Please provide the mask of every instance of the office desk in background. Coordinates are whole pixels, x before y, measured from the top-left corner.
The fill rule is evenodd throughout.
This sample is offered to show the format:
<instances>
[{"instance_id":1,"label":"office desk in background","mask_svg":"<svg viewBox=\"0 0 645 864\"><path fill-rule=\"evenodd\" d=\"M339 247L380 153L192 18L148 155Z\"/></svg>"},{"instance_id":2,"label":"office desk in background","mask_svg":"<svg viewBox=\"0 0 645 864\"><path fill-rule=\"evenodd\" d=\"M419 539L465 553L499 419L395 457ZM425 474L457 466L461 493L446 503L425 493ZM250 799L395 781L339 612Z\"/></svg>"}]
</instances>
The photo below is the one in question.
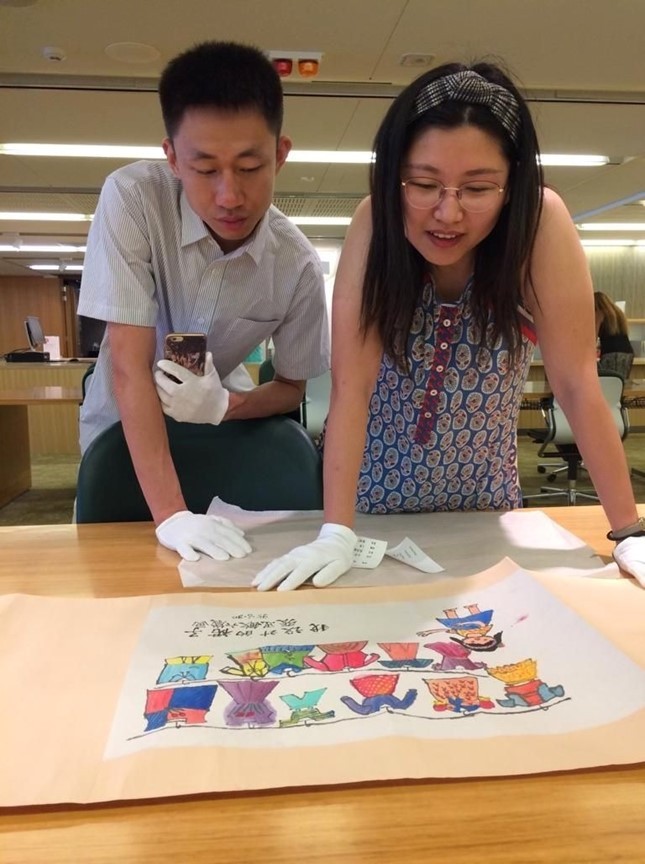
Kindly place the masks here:
<instances>
[{"instance_id":1,"label":"office desk in background","mask_svg":"<svg viewBox=\"0 0 645 864\"><path fill-rule=\"evenodd\" d=\"M78 431L78 414L76 405L51 401L46 403L35 403L28 406L30 448L32 458L36 456L53 455L79 456ZM81 388L82 379L89 366L95 361L89 357L80 359L38 363L8 363L4 360L0 361L0 393L15 390L24 390L39 387Z\"/></svg>"},{"instance_id":2,"label":"office desk in background","mask_svg":"<svg viewBox=\"0 0 645 864\"><path fill-rule=\"evenodd\" d=\"M73 433L78 441L78 407L81 401L81 389L76 387L45 386L20 389L0 389L0 446L2 450L2 457L0 461L0 508L31 487L31 459L29 406L72 406L69 412L69 422L73 424Z\"/></svg>"},{"instance_id":3,"label":"office desk in background","mask_svg":"<svg viewBox=\"0 0 645 864\"><path fill-rule=\"evenodd\" d=\"M477 861L499 864L604 864L611 861L642 862L645 849L645 765L545 775L481 779L406 781L189 797L149 802L0 810L0 864L99 864L153 861L157 864L230 862L236 864L299 864L313 860L333 864L427 864L431 861L465 864ZM179 592L176 555L157 544L150 523L0 528L0 591L46 595L102 597ZM548 515L604 555L610 554L612 544L604 538L608 523L600 506L551 508Z\"/></svg>"},{"instance_id":4,"label":"office desk in background","mask_svg":"<svg viewBox=\"0 0 645 864\"><path fill-rule=\"evenodd\" d=\"M540 399L553 395L547 379L532 377L524 384L522 407L518 426L519 430L540 428L545 424L539 406ZM623 403L628 410L631 428L639 429L645 426L645 379L637 378L626 380L623 395Z\"/></svg>"}]
</instances>

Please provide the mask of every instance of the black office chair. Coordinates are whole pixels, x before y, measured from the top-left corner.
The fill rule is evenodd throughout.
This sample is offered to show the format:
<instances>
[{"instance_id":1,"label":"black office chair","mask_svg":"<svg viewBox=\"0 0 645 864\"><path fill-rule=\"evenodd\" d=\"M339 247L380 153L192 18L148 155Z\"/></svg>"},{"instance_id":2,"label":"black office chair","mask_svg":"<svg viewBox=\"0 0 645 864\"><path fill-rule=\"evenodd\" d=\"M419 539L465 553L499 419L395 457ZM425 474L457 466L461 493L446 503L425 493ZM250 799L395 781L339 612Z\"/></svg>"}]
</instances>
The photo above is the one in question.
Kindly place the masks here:
<instances>
[{"instance_id":1,"label":"black office chair","mask_svg":"<svg viewBox=\"0 0 645 864\"><path fill-rule=\"evenodd\" d=\"M633 365L634 357L633 353L619 352L612 352L603 355L599 358L598 365L599 374L616 374L623 378L623 382L629 379Z\"/></svg>"},{"instance_id":2,"label":"black office chair","mask_svg":"<svg viewBox=\"0 0 645 864\"><path fill-rule=\"evenodd\" d=\"M219 425L178 423L166 417L170 449L188 509L204 513L215 496L249 510L316 510L322 508L322 460L312 441L300 425L285 417L271 417L254 420L227 421ZM77 484L76 519L77 523L129 521L149 521L151 515L136 477L120 421L105 430L87 448L80 462Z\"/></svg>"},{"instance_id":3,"label":"black office chair","mask_svg":"<svg viewBox=\"0 0 645 864\"><path fill-rule=\"evenodd\" d=\"M645 397L641 396L624 396L623 401L623 408L628 412L630 408L635 410L645 408ZM645 480L645 472L644 470L632 467L630 469L630 476Z\"/></svg>"},{"instance_id":4,"label":"black office chair","mask_svg":"<svg viewBox=\"0 0 645 864\"><path fill-rule=\"evenodd\" d=\"M578 489L579 472L582 466L582 457L575 443L573 432L564 413L554 397L550 397L542 401L542 410L545 421L545 430L529 430L529 434L540 446L538 457L556 456L565 463L567 475L567 489L548 486L541 487L540 494L524 496L525 505L536 499L559 497L564 497L568 505L575 505L578 498L582 498L598 501L598 497L592 490L582 491ZM622 441L626 438L629 431L629 421L628 414L623 404L623 395L624 381L620 375L611 373L600 373L599 378L602 390L611 411ZM538 472L545 464L541 463L538 467ZM556 469L549 478L555 477ZM556 449L549 450L550 445Z\"/></svg>"}]
</instances>

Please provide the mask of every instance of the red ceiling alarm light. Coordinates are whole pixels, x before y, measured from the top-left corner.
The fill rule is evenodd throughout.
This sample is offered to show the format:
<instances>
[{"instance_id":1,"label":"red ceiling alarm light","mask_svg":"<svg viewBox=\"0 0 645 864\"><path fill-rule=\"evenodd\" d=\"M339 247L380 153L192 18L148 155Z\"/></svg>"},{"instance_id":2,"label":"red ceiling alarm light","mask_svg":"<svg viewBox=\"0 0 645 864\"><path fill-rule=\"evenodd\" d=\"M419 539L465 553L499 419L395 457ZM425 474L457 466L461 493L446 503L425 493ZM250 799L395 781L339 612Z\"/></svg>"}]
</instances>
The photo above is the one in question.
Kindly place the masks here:
<instances>
[{"instance_id":1,"label":"red ceiling alarm light","mask_svg":"<svg viewBox=\"0 0 645 864\"><path fill-rule=\"evenodd\" d=\"M289 58L279 57L281 58L272 58L273 65L280 77L287 77L292 74L293 66L293 61Z\"/></svg>"},{"instance_id":2,"label":"red ceiling alarm light","mask_svg":"<svg viewBox=\"0 0 645 864\"><path fill-rule=\"evenodd\" d=\"M306 79L312 79L318 75L322 53L318 52L304 51L271 51L267 53L281 79L291 76L294 71L294 66L300 77Z\"/></svg>"}]
</instances>

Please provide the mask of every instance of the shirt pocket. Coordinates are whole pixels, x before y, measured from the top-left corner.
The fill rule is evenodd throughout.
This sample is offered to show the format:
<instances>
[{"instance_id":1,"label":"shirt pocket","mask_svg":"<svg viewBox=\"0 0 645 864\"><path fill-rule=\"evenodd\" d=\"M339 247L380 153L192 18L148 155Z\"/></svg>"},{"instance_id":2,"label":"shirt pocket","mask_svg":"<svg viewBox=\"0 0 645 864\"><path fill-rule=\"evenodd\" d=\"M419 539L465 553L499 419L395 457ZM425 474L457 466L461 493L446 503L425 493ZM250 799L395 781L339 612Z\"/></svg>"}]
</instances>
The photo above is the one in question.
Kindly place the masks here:
<instances>
[{"instance_id":1,"label":"shirt pocket","mask_svg":"<svg viewBox=\"0 0 645 864\"><path fill-rule=\"evenodd\" d=\"M280 319L272 319L260 320L240 317L216 325L208 341L208 347L214 354L222 352L228 354L233 346L236 353L241 353L246 356L261 343L272 335L281 323Z\"/></svg>"}]
</instances>

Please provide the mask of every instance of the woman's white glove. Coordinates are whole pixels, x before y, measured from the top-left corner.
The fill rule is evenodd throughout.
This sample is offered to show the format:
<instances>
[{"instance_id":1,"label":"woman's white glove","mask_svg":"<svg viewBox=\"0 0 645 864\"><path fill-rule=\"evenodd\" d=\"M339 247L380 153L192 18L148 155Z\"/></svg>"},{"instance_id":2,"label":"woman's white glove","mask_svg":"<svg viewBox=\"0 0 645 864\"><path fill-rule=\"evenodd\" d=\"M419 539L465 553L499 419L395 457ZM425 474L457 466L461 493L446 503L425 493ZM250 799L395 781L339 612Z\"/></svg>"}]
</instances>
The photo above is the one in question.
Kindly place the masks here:
<instances>
[{"instance_id":1,"label":"woman's white glove","mask_svg":"<svg viewBox=\"0 0 645 864\"><path fill-rule=\"evenodd\" d=\"M619 567L626 572L635 577L640 584L645 588L645 536L630 536L617 543L613 552L613 556Z\"/></svg>"},{"instance_id":2,"label":"woman's white glove","mask_svg":"<svg viewBox=\"0 0 645 864\"><path fill-rule=\"evenodd\" d=\"M157 392L165 414L180 422L219 424L225 416L229 402L229 393L222 385L218 374L214 366L211 352L206 353L204 376L197 375L179 364L165 359L159 360L154 375ZM181 383L174 381L167 377L168 373L178 379Z\"/></svg>"},{"instance_id":3,"label":"woman's white glove","mask_svg":"<svg viewBox=\"0 0 645 864\"><path fill-rule=\"evenodd\" d=\"M157 540L164 546L179 553L181 557L189 561L198 561L201 553L217 560L227 560L231 557L242 558L252 551L251 547L244 537L244 532L228 519L212 515L196 514L189 511L179 511L161 523L156 529Z\"/></svg>"},{"instance_id":4,"label":"woman's white glove","mask_svg":"<svg viewBox=\"0 0 645 864\"><path fill-rule=\"evenodd\" d=\"M313 584L317 587L325 587L331 584L351 568L353 559L353 553L357 538L354 532L346 526L326 522L322 527L316 540L306 545L297 547L287 554L273 561L257 574L251 584L261 591L269 590L277 586L279 591L293 590L313 576Z\"/></svg>"}]
</instances>

